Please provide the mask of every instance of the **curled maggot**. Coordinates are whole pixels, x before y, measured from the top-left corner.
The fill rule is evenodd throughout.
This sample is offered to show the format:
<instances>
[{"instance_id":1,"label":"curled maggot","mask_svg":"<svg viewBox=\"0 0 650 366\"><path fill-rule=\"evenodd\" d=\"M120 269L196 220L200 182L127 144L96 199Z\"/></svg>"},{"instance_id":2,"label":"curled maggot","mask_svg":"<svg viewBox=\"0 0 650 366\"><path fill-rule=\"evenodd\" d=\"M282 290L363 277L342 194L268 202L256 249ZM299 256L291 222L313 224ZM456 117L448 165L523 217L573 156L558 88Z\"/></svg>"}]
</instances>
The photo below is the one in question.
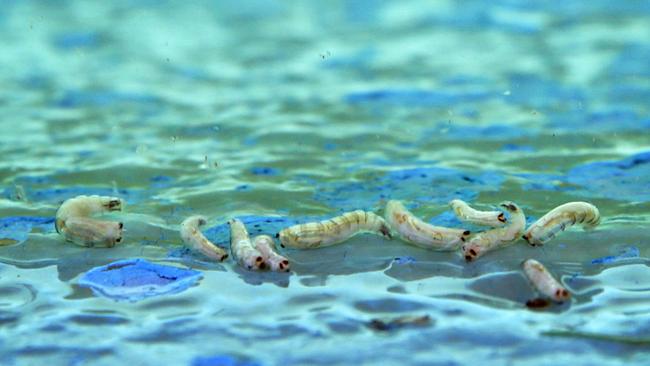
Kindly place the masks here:
<instances>
[{"instance_id":1,"label":"curled maggot","mask_svg":"<svg viewBox=\"0 0 650 366\"><path fill-rule=\"evenodd\" d=\"M463 201L459 199L455 199L449 202L449 204L455 214L461 221L482 226L499 227L506 225L507 220L504 213L499 211L480 211L473 208Z\"/></svg>"},{"instance_id":2,"label":"curled maggot","mask_svg":"<svg viewBox=\"0 0 650 366\"><path fill-rule=\"evenodd\" d=\"M580 224L586 229L592 229L600 223L600 213L596 206L586 202L570 202L559 206L550 211L530 226L522 237L533 246L542 245L554 238L556 234L575 224Z\"/></svg>"},{"instance_id":3,"label":"curled maggot","mask_svg":"<svg viewBox=\"0 0 650 366\"><path fill-rule=\"evenodd\" d=\"M231 239L231 251L235 260L242 266L249 270L262 270L266 269L266 264L263 256L253 245L250 239L249 234L243 222L237 219L231 219L228 223L230 227Z\"/></svg>"},{"instance_id":4,"label":"curled maggot","mask_svg":"<svg viewBox=\"0 0 650 366\"><path fill-rule=\"evenodd\" d=\"M409 211L405 207L400 201L392 200L386 204L385 217L386 221L389 225L404 241L424 248L438 250L457 250L470 234L468 230L434 226L424 222L415 216Z\"/></svg>"},{"instance_id":5,"label":"curled maggot","mask_svg":"<svg viewBox=\"0 0 650 366\"><path fill-rule=\"evenodd\" d=\"M199 251L210 258L219 261L224 261L228 256L227 251L217 246L206 238L200 230L200 227L207 223L207 219L202 216L196 215L189 217L182 222L180 226L180 234L183 241L192 248Z\"/></svg>"},{"instance_id":6,"label":"curled maggot","mask_svg":"<svg viewBox=\"0 0 650 366\"><path fill-rule=\"evenodd\" d=\"M384 219L371 212L356 210L324 221L295 225L280 231L277 236L280 240L282 247L289 247L307 249L318 248L328 246L342 242L357 234L365 232L369 232L381 235L387 238L391 238L390 231Z\"/></svg>"},{"instance_id":7,"label":"curled maggot","mask_svg":"<svg viewBox=\"0 0 650 366\"><path fill-rule=\"evenodd\" d=\"M290 263L287 258L277 253L277 249L274 242L273 238L267 235L260 235L253 238L253 246L261 253L265 262L271 271L282 272L290 272Z\"/></svg>"},{"instance_id":8,"label":"curled maggot","mask_svg":"<svg viewBox=\"0 0 650 366\"><path fill-rule=\"evenodd\" d=\"M55 229L60 234L68 241L81 245L90 247L100 245L108 247L112 247L121 242L123 231L123 224L120 222L106 221L91 218L92 215L114 211L121 211L123 206L123 202L120 198L105 196L88 196L82 195L67 200L61 205L57 211L55 222Z\"/></svg>"},{"instance_id":9,"label":"curled maggot","mask_svg":"<svg viewBox=\"0 0 650 366\"><path fill-rule=\"evenodd\" d=\"M522 209L518 207L515 203L506 200L499 205L510 213L510 219L507 226L502 227L480 232L469 239L461 248L465 260L469 262L478 258L487 252L506 246L514 242L521 234L525 228L525 216Z\"/></svg>"}]
</instances>

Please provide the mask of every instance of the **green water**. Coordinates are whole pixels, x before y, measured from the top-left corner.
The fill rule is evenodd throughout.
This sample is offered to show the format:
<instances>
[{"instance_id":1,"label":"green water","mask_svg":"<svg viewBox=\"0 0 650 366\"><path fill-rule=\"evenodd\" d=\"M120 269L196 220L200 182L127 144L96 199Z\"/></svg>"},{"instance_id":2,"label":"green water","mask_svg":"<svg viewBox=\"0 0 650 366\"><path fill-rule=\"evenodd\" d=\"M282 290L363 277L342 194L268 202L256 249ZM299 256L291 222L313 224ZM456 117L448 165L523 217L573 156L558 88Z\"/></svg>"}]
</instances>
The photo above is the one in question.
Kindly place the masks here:
<instances>
[{"instance_id":1,"label":"green water","mask_svg":"<svg viewBox=\"0 0 650 366\"><path fill-rule=\"evenodd\" d=\"M273 364L304 365L373 364L456 365L482 360L488 363L603 365L647 363L650 310L647 225L650 209L650 7L642 2L468 2L319 1L159 2L6 1L0 7L0 217L53 217L62 200L81 194L118 195L128 203L125 212L110 215L125 223L124 242L114 248L82 248L63 241L50 226L5 226L0 254L0 364L114 365L128 362L136 365ZM294 269L291 275L247 272L231 261L220 264L184 250L177 227L191 213L209 217L209 237L227 247L224 222L233 217L277 218L302 222L360 208L381 213L387 199L402 199L417 215L438 224L455 224L445 203L456 196L487 209L506 199L519 203L531 222L562 202L585 200L597 205L604 219L593 233L574 227L540 249L519 242L468 265L458 253L433 252L370 235L360 235L339 246L310 251L284 250ZM76 284L89 269L128 257L198 269L204 279L184 292L134 302L112 301ZM535 294L520 272L520 264L526 257L541 260L575 294L571 302L533 312L523 304ZM431 316L431 325L381 333L367 326L371 319L424 314ZM270 223L261 230L277 230L283 225Z\"/></svg>"}]
</instances>

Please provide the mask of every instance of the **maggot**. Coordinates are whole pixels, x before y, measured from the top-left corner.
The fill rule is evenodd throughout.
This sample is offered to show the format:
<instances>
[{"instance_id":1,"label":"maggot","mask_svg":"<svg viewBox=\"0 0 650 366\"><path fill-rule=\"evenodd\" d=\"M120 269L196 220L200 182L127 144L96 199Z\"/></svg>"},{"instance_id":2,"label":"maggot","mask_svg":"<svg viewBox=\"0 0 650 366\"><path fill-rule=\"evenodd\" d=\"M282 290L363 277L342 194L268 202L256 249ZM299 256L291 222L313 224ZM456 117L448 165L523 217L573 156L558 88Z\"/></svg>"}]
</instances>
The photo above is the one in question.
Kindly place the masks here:
<instances>
[{"instance_id":1,"label":"maggot","mask_svg":"<svg viewBox=\"0 0 650 366\"><path fill-rule=\"evenodd\" d=\"M318 248L328 246L342 242L357 234L364 232L369 232L378 234L391 239L390 231L384 219L371 212L356 210L327 220L291 226L280 231L277 236L280 240L282 246L305 249Z\"/></svg>"},{"instance_id":2,"label":"maggot","mask_svg":"<svg viewBox=\"0 0 650 366\"><path fill-rule=\"evenodd\" d=\"M231 237L231 251L234 257L239 264L249 270L263 270L267 268L262 254L254 247L244 224L239 219L231 219L229 222Z\"/></svg>"},{"instance_id":3,"label":"maggot","mask_svg":"<svg viewBox=\"0 0 650 366\"><path fill-rule=\"evenodd\" d=\"M262 254L264 262L265 262L271 271L282 272L290 272L290 263L287 258L277 253L277 250L273 238L267 235L260 235L253 238L253 246Z\"/></svg>"},{"instance_id":4,"label":"maggot","mask_svg":"<svg viewBox=\"0 0 650 366\"><path fill-rule=\"evenodd\" d=\"M525 275L537 291L543 295L557 302L561 302L569 300L571 296L570 292L557 281L550 273L543 264L536 260L532 259L528 259L521 264Z\"/></svg>"},{"instance_id":5,"label":"maggot","mask_svg":"<svg viewBox=\"0 0 650 366\"><path fill-rule=\"evenodd\" d=\"M582 224L583 228L588 229L595 228L600 222L600 214L598 208L591 204L586 202L569 202L555 208L546 214L529 227L523 236L526 241L533 246L542 245L549 241L558 233L575 224Z\"/></svg>"},{"instance_id":6,"label":"maggot","mask_svg":"<svg viewBox=\"0 0 650 366\"><path fill-rule=\"evenodd\" d=\"M398 233L401 238L407 242L424 248L438 250L457 250L470 234L468 230L434 226L426 223L416 217L409 211L404 206L400 201L392 200L386 204L385 217L386 221L393 230Z\"/></svg>"},{"instance_id":7,"label":"maggot","mask_svg":"<svg viewBox=\"0 0 650 366\"><path fill-rule=\"evenodd\" d=\"M465 202L459 199L455 199L449 202L449 203L454 213L461 221L478 225L494 227L499 227L504 226L507 221L504 213L499 211L480 211L471 207Z\"/></svg>"},{"instance_id":8,"label":"maggot","mask_svg":"<svg viewBox=\"0 0 650 366\"><path fill-rule=\"evenodd\" d=\"M61 205L57 211L55 222L55 228L58 233L64 236L65 240L81 245L91 247L97 245L102 245L108 247L113 247L122 240L123 226L122 222L104 221L91 218L92 215L114 211L121 211L123 206L122 200L116 197L100 196L95 195L91 196L82 195L67 200Z\"/></svg>"},{"instance_id":9,"label":"maggot","mask_svg":"<svg viewBox=\"0 0 650 366\"><path fill-rule=\"evenodd\" d=\"M461 249L464 257L469 262L475 260L487 252L506 246L518 239L525 228L525 216L522 209L512 202L507 201L501 203L500 206L507 210L510 214L509 224L506 226L485 231L478 233L469 239L467 243L462 245Z\"/></svg>"},{"instance_id":10,"label":"maggot","mask_svg":"<svg viewBox=\"0 0 650 366\"><path fill-rule=\"evenodd\" d=\"M183 241L192 248L199 251L210 258L219 261L223 261L228 257L228 253L223 249L217 246L205 237L200 230L200 227L207 223L207 218L197 215L189 217L182 222L180 226L180 234Z\"/></svg>"}]
</instances>

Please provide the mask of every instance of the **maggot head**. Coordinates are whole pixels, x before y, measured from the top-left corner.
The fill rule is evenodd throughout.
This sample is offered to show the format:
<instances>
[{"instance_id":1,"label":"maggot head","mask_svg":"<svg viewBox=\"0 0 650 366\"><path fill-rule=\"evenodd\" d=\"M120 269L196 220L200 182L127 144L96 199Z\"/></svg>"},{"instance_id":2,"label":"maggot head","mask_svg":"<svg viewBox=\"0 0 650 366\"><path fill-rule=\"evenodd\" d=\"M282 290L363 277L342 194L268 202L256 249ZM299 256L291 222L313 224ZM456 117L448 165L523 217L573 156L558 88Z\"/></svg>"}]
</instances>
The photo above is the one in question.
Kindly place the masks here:
<instances>
[{"instance_id":1,"label":"maggot head","mask_svg":"<svg viewBox=\"0 0 650 366\"><path fill-rule=\"evenodd\" d=\"M461 248L464 257L467 262L471 262L478 258L481 254L481 249L479 245L469 243L464 245Z\"/></svg>"},{"instance_id":2,"label":"maggot head","mask_svg":"<svg viewBox=\"0 0 650 366\"><path fill-rule=\"evenodd\" d=\"M504 201L499 204L500 207L502 207L511 213L518 212L519 209L517 205L514 203L510 201Z\"/></svg>"},{"instance_id":3,"label":"maggot head","mask_svg":"<svg viewBox=\"0 0 650 366\"><path fill-rule=\"evenodd\" d=\"M555 290L554 295L555 295L554 298L556 301L566 301L570 299L571 295L569 291L563 288L559 288Z\"/></svg>"}]
</instances>

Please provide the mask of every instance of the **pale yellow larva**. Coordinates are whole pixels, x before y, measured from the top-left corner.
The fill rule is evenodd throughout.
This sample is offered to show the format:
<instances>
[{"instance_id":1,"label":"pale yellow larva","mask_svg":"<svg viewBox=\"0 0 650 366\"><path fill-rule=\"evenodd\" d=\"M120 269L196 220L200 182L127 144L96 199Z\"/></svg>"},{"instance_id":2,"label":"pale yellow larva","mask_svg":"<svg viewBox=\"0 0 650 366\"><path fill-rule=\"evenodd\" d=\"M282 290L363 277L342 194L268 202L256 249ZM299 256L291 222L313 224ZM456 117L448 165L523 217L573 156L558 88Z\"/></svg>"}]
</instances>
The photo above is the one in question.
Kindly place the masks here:
<instances>
[{"instance_id":1,"label":"pale yellow larva","mask_svg":"<svg viewBox=\"0 0 650 366\"><path fill-rule=\"evenodd\" d=\"M542 245L552 239L558 233L575 224L582 224L583 228L588 229L595 227L600 223L600 214L598 208L591 204L586 202L569 202L555 208L546 214L529 227L523 237L530 244L534 246L538 245Z\"/></svg>"},{"instance_id":2,"label":"pale yellow larva","mask_svg":"<svg viewBox=\"0 0 650 366\"><path fill-rule=\"evenodd\" d=\"M564 287L550 273L543 264L533 259L529 259L523 262L522 267L525 275L537 291L543 295L557 302L562 302L570 299L571 295L569 291Z\"/></svg>"},{"instance_id":3,"label":"pale yellow larva","mask_svg":"<svg viewBox=\"0 0 650 366\"><path fill-rule=\"evenodd\" d=\"M61 205L57 211L55 222L55 229L60 234L68 241L81 245L90 247L98 245L113 247L122 240L123 226L121 222L106 221L89 218L91 215L114 211L121 211L123 206L123 201L117 197L95 196L78 196L67 200Z\"/></svg>"},{"instance_id":4,"label":"pale yellow larva","mask_svg":"<svg viewBox=\"0 0 650 366\"><path fill-rule=\"evenodd\" d=\"M498 227L504 226L507 220L503 212L497 211L480 211L471 207L465 202L459 199L455 199L449 202L449 203L454 213L461 221L483 226Z\"/></svg>"},{"instance_id":5,"label":"pale yellow larva","mask_svg":"<svg viewBox=\"0 0 650 366\"><path fill-rule=\"evenodd\" d=\"M267 235L258 235L253 240L253 245L262 255L265 262L271 271L282 272L290 272L290 263L287 258L277 253L277 249L274 242L273 238Z\"/></svg>"},{"instance_id":6,"label":"pale yellow larva","mask_svg":"<svg viewBox=\"0 0 650 366\"><path fill-rule=\"evenodd\" d=\"M267 268L262 254L254 247L244 224L239 219L231 219L229 222L231 237L231 251L235 260L242 266L249 270L263 270Z\"/></svg>"},{"instance_id":7,"label":"pale yellow larva","mask_svg":"<svg viewBox=\"0 0 650 366\"><path fill-rule=\"evenodd\" d=\"M217 246L205 237L200 230L200 227L207 223L207 219L202 216L195 215L188 218L183 221L180 226L180 234L183 241L192 248L199 251L210 258L219 261L223 261L228 257L228 253L223 249Z\"/></svg>"},{"instance_id":8,"label":"pale yellow larva","mask_svg":"<svg viewBox=\"0 0 650 366\"><path fill-rule=\"evenodd\" d=\"M380 217L373 213L360 210L356 210L327 220L291 226L280 231L277 236L280 240L282 246L305 249L320 248L343 242L344 241L359 233L368 232L379 234L387 238L391 237L389 228L384 220Z\"/></svg>"},{"instance_id":9,"label":"pale yellow larva","mask_svg":"<svg viewBox=\"0 0 650 366\"><path fill-rule=\"evenodd\" d=\"M470 232L466 230L435 226L426 223L416 217L409 211L405 207L400 201L392 200L387 203L385 211L385 218L390 227L405 241L420 247L437 250L454 250L458 249Z\"/></svg>"},{"instance_id":10,"label":"pale yellow larva","mask_svg":"<svg viewBox=\"0 0 650 366\"><path fill-rule=\"evenodd\" d=\"M510 219L507 226L493 229L478 233L469 239L461 248L464 258L469 262L478 258L487 252L509 245L519 238L525 227L525 216L522 209L512 202L507 201L501 203L500 206L507 210L510 214Z\"/></svg>"}]
</instances>

